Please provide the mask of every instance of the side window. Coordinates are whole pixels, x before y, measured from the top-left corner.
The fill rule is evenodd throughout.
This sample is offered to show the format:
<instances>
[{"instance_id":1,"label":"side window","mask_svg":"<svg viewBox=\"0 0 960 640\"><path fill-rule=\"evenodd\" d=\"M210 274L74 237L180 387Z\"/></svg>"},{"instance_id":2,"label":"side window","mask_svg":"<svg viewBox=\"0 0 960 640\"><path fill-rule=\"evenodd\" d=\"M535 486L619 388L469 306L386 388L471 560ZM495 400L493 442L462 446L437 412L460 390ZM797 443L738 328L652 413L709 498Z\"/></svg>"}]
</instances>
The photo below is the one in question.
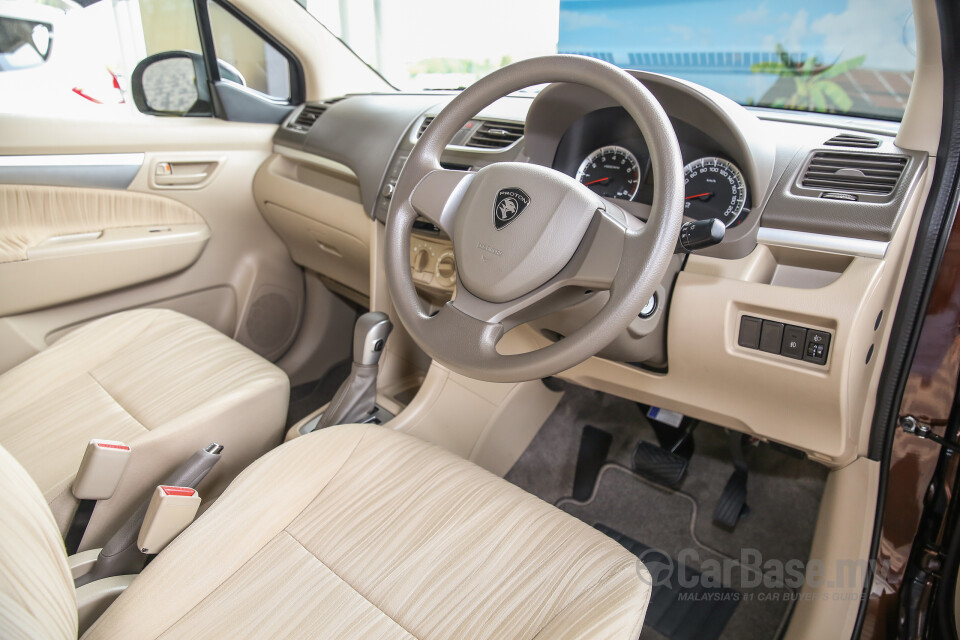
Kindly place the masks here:
<instances>
[{"instance_id":1,"label":"side window","mask_svg":"<svg viewBox=\"0 0 960 640\"><path fill-rule=\"evenodd\" d=\"M209 0L0 0L0 113L71 114L81 109L110 120L117 111L164 115L213 116L214 105L226 105L217 115L230 119L278 123L303 96L302 70L294 57L229 7ZM215 101L210 91L223 92L210 86L208 72L214 68L205 57L215 55L217 60L216 70L222 85L240 85L247 89ZM203 37L200 24L209 24L209 33Z\"/></svg>"},{"instance_id":2,"label":"side window","mask_svg":"<svg viewBox=\"0 0 960 640\"><path fill-rule=\"evenodd\" d=\"M135 0L128 2L75 2L68 0L5 0L0 3L0 112L27 114L67 114L82 110L110 117L109 112L129 111L132 107L128 100L128 72L144 54L139 5Z\"/></svg>"},{"instance_id":3,"label":"side window","mask_svg":"<svg viewBox=\"0 0 960 640\"><path fill-rule=\"evenodd\" d=\"M18 69L25 69L42 65L46 60L49 53L52 34L52 25L44 22L38 22L27 17L9 16L0 14L0 71L6 71Z\"/></svg>"},{"instance_id":4,"label":"side window","mask_svg":"<svg viewBox=\"0 0 960 640\"><path fill-rule=\"evenodd\" d=\"M139 0L140 26L142 30L143 52L140 58L168 51L183 50L202 54L202 49L193 0Z\"/></svg>"},{"instance_id":5,"label":"side window","mask_svg":"<svg viewBox=\"0 0 960 640\"><path fill-rule=\"evenodd\" d=\"M263 38L216 2L207 2L215 50L218 60L221 79L243 85L277 100L286 101L291 98L290 85L290 66L285 56Z\"/></svg>"}]
</instances>

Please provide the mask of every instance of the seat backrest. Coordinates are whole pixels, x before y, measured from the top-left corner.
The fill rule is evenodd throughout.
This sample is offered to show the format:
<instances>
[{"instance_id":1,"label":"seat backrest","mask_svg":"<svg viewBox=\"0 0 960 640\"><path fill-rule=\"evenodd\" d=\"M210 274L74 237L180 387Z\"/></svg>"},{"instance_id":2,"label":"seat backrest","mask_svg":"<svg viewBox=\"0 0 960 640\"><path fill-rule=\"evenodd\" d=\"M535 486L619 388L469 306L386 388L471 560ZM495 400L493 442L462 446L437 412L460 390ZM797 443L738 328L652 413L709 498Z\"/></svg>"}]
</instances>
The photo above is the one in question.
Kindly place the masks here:
<instances>
[{"instance_id":1,"label":"seat backrest","mask_svg":"<svg viewBox=\"0 0 960 640\"><path fill-rule=\"evenodd\" d=\"M4 449L0 446L0 638L7 640L35 639L76 640L78 632L78 619L75 589L66 556L64 544L53 517L39 489L23 467Z\"/></svg>"}]
</instances>

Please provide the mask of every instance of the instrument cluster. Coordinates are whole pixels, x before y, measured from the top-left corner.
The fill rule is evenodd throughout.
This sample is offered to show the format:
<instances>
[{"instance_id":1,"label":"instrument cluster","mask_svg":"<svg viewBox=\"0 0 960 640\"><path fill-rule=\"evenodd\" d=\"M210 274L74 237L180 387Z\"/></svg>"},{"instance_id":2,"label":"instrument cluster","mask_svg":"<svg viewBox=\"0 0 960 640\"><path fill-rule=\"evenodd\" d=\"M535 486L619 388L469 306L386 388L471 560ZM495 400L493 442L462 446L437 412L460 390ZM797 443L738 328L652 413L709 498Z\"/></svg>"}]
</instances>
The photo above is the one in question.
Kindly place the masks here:
<instances>
[{"instance_id":1,"label":"instrument cluster","mask_svg":"<svg viewBox=\"0 0 960 640\"><path fill-rule=\"evenodd\" d=\"M638 127L622 108L605 108L588 114L575 123L561 139L554 162L554 168L567 173L603 197L652 204L652 171L649 153ZM742 171L708 135L683 122L674 123L684 160L685 200L685 216L694 220L717 218L728 227L739 225L748 215L750 207L750 192Z\"/></svg>"}]
</instances>

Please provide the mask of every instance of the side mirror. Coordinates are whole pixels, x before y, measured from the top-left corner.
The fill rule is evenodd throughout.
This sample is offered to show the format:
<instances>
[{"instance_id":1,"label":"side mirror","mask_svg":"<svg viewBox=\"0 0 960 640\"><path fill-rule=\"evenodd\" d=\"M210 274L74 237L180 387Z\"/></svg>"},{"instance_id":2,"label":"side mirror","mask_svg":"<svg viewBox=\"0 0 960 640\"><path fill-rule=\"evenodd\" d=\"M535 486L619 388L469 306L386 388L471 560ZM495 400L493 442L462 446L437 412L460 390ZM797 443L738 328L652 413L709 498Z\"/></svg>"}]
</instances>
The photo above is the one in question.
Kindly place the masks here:
<instances>
[{"instance_id":1,"label":"side mirror","mask_svg":"<svg viewBox=\"0 0 960 640\"><path fill-rule=\"evenodd\" d=\"M131 77L131 86L135 106L143 113L154 115L179 116L210 116L213 112L209 84L202 54L186 51L170 51L148 56L135 67Z\"/></svg>"}]
</instances>

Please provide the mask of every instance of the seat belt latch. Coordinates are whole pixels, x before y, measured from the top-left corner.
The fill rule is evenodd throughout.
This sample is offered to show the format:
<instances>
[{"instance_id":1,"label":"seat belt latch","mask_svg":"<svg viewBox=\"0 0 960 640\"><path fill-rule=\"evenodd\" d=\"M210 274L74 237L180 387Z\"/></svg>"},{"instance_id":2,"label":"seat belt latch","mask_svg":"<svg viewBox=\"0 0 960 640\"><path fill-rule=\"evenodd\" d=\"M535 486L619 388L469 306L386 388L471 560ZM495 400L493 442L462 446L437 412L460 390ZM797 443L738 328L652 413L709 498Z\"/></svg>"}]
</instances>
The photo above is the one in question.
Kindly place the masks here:
<instances>
[{"instance_id":1,"label":"seat belt latch","mask_svg":"<svg viewBox=\"0 0 960 640\"><path fill-rule=\"evenodd\" d=\"M106 500L114 495L130 457L131 448L123 442L99 439L93 439L89 441L74 481L72 491L75 497L81 500Z\"/></svg>"},{"instance_id":2,"label":"seat belt latch","mask_svg":"<svg viewBox=\"0 0 960 640\"><path fill-rule=\"evenodd\" d=\"M202 499L194 488L186 487L160 485L155 490L151 498L137 541L138 547L143 554L157 554L186 528L193 521Z\"/></svg>"}]
</instances>

